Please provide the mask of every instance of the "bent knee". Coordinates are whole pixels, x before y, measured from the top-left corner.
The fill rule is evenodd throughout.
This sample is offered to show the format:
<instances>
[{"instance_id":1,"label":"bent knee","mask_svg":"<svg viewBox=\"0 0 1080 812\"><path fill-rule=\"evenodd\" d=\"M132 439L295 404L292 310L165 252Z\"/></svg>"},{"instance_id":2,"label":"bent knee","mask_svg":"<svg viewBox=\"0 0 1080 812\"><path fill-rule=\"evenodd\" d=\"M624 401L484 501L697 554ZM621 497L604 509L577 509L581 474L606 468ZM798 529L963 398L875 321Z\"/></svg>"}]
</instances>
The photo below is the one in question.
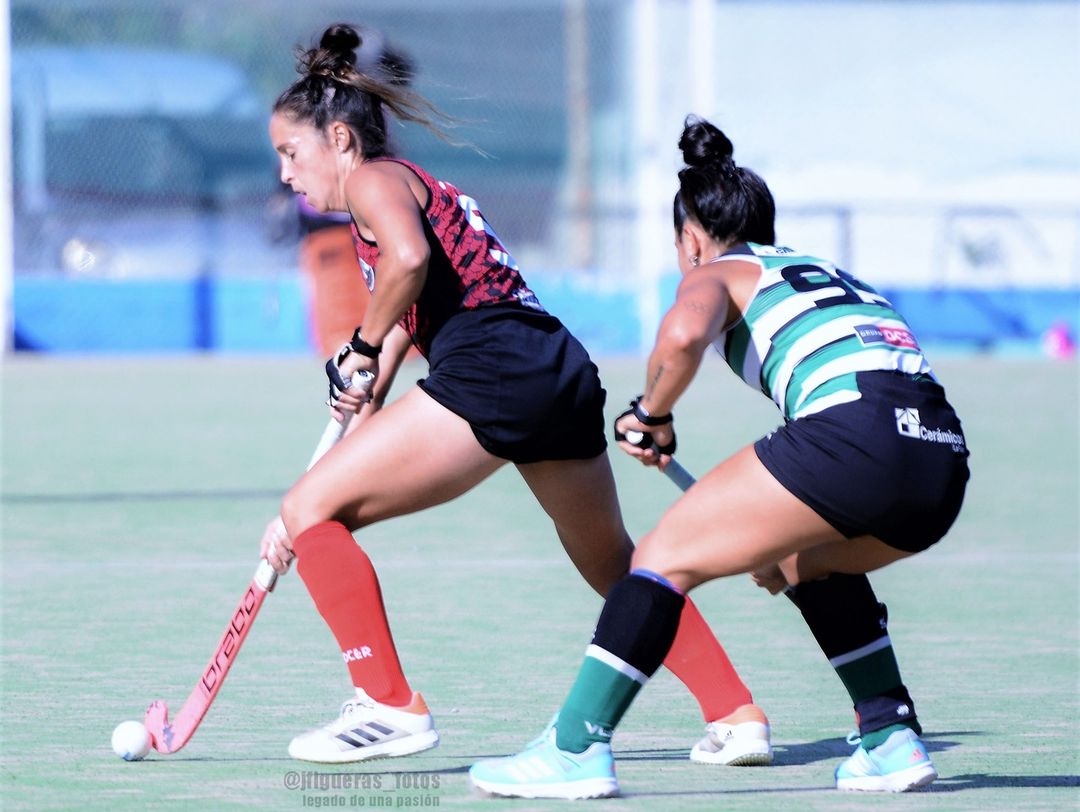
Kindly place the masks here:
<instances>
[{"instance_id":1,"label":"bent knee","mask_svg":"<svg viewBox=\"0 0 1080 812\"><path fill-rule=\"evenodd\" d=\"M602 597L606 597L611 588L629 572L634 546L623 528L616 533L587 534L571 535L557 525L557 531L564 548L580 574L588 584L593 589Z\"/></svg>"},{"instance_id":2,"label":"bent knee","mask_svg":"<svg viewBox=\"0 0 1080 812\"><path fill-rule=\"evenodd\" d=\"M307 488L300 482L293 486L283 498L280 509L280 515L291 539L295 539L300 533L321 522L337 519L336 511L319 498L318 494Z\"/></svg>"},{"instance_id":3,"label":"bent knee","mask_svg":"<svg viewBox=\"0 0 1080 812\"><path fill-rule=\"evenodd\" d=\"M664 578L684 592L688 591L709 579L692 561L685 560L685 556L680 554L678 546L668 541L654 532L644 537L634 552L631 562L631 570L641 569L650 571Z\"/></svg>"}]
</instances>

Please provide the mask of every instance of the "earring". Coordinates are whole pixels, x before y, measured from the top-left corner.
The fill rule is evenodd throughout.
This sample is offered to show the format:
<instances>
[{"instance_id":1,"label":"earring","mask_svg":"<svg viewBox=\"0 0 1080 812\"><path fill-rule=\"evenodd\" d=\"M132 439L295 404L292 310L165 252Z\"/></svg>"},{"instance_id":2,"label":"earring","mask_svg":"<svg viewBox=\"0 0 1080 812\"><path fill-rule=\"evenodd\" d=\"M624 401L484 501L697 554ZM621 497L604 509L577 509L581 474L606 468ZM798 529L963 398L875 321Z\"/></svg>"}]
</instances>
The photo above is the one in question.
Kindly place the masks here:
<instances>
[{"instance_id":1,"label":"earring","mask_svg":"<svg viewBox=\"0 0 1080 812\"><path fill-rule=\"evenodd\" d=\"M694 255L690 257L690 262L693 267L698 267L700 261L700 257L698 255Z\"/></svg>"}]
</instances>

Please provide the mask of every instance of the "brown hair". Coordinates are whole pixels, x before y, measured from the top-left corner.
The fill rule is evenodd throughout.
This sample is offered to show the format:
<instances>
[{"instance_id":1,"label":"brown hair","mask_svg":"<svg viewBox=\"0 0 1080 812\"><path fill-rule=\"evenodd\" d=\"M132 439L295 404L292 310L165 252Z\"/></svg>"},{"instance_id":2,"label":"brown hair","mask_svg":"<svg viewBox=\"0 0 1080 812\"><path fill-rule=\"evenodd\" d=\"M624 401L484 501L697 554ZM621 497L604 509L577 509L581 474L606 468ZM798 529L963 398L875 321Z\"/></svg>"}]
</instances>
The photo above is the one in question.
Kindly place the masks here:
<instances>
[{"instance_id":1,"label":"brown hair","mask_svg":"<svg viewBox=\"0 0 1080 812\"><path fill-rule=\"evenodd\" d=\"M384 107L398 119L420 124L444 140L450 140L435 121L448 125L454 122L422 96L407 88L413 74L412 64L401 53L385 50L376 60L381 76L357 68L357 50L363 42L357 30L349 24L335 24L325 30L317 47L297 50L297 70L302 76L280 95L274 104L273 111L285 114L297 121L307 121L322 132L332 121L341 121L349 127L366 157L373 158L390 154Z\"/></svg>"}]
</instances>

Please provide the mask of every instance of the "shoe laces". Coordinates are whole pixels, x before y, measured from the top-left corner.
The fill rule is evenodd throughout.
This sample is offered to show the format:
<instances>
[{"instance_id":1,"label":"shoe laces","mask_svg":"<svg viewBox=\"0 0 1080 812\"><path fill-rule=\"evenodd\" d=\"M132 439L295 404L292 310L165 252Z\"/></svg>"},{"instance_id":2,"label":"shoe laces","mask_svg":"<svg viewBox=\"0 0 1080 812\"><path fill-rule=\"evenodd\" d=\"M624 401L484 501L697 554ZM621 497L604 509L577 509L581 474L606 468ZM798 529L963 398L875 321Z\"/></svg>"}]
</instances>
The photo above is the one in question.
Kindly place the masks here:
<instances>
[{"instance_id":1,"label":"shoe laces","mask_svg":"<svg viewBox=\"0 0 1080 812\"><path fill-rule=\"evenodd\" d=\"M376 704L374 700L361 689L357 687L356 692L356 696L347 700L342 704L339 715L342 719L361 709L374 710Z\"/></svg>"},{"instance_id":2,"label":"shoe laces","mask_svg":"<svg viewBox=\"0 0 1080 812\"><path fill-rule=\"evenodd\" d=\"M524 750L528 750L544 744L548 741L550 732L555 726L558 720L559 713L557 710L541 733L525 745Z\"/></svg>"}]
</instances>

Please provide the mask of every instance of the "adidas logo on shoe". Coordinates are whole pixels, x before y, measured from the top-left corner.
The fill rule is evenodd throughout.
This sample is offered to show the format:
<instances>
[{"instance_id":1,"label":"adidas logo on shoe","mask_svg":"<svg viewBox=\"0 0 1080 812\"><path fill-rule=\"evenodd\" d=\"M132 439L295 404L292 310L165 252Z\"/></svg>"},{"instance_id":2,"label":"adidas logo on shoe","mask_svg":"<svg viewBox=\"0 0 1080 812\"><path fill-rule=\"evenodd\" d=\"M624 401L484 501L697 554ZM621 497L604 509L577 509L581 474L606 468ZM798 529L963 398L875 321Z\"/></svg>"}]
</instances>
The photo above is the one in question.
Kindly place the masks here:
<instances>
[{"instance_id":1,"label":"adidas logo on shoe","mask_svg":"<svg viewBox=\"0 0 1080 812\"><path fill-rule=\"evenodd\" d=\"M698 763L715 764L730 766L763 766L772 763L772 752L768 720L761 708L753 704L742 706L727 717L710 723L706 726L706 736L693 747L690 753L690 760Z\"/></svg>"}]
</instances>

